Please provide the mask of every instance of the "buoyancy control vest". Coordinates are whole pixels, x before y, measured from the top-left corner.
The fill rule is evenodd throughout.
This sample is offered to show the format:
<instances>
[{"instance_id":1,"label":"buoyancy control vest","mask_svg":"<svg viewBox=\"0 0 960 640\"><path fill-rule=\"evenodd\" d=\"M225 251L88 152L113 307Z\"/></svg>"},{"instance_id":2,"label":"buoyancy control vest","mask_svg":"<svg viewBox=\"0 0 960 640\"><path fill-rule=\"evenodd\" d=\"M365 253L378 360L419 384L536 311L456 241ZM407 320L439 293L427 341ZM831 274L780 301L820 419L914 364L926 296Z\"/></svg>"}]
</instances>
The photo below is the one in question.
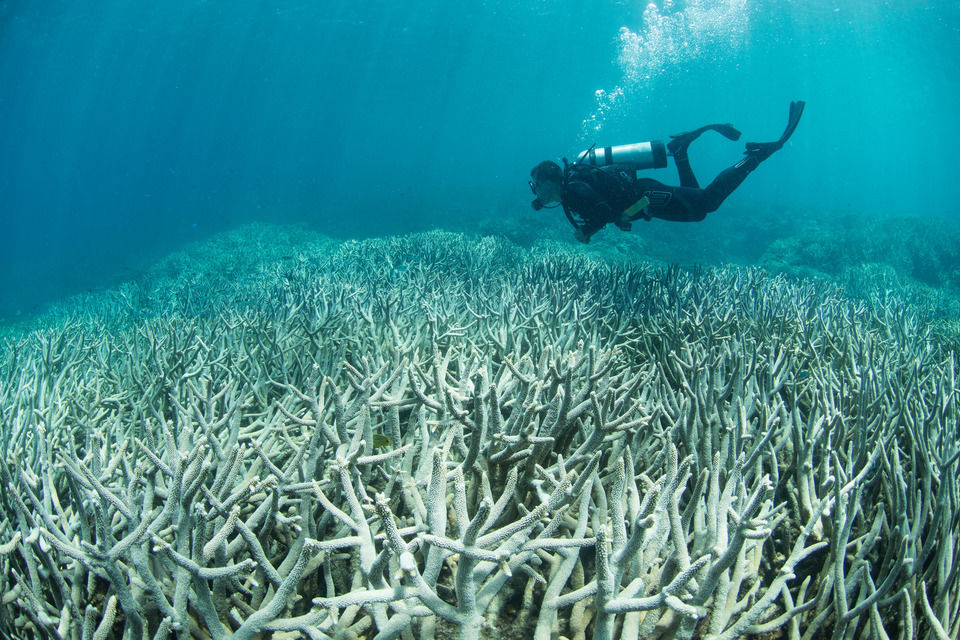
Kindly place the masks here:
<instances>
[{"instance_id":1,"label":"buoyancy control vest","mask_svg":"<svg viewBox=\"0 0 960 640\"><path fill-rule=\"evenodd\" d=\"M619 213L624 221L631 219L642 212L650 203L646 197L637 198L635 187L636 179L634 165L607 165L602 168L582 161L568 164L565 159L563 184L565 192L572 182L578 181L586 184L603 199L612 210ZM579 226L566 203L564 201L564 212L568 219L575 227Z\"/></svg>"}]
</instances>

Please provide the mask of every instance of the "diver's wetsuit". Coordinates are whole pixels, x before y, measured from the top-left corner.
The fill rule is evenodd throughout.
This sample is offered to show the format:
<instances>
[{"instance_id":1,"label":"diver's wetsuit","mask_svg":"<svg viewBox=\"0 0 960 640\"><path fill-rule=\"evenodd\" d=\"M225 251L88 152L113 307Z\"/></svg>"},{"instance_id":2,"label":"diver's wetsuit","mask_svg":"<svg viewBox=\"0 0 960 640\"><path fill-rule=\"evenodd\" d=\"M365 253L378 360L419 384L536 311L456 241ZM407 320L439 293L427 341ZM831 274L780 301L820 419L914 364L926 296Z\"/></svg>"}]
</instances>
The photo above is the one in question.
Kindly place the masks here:
<instances>
[{"instance_id":1,"label":"diver's wetsuit","mask_svg":"<svg viewBox=\"0 0 960 640\"><path fill-rule=\"evenodd\" d=\"M627 229L629 220L657 218L674 221L701 221L709 213L715 211L760 162L750 157L723 171L705 188L701 189L693 173L685 151L674 156L682 186L670 186L649 178L635 178L629 166L617 165L599 167L583 164L571 165L564 182L561 202L568 219L587 239L608 223ZM649 200L649 205L643 211L625 219L623 213L645 195Z\"/></svg>"},{"instance_id":2,"label":"diver's wetsuit","mask_svg":"<svg viewBox=\"0 0 960 640\"><path fill-rule=\"evenodd\" d=\"M585 163L570 164L564 172L560 202L568 219L578 231L578 238L584 242L608 223L613 223L625 230L630 230L630 221L643 217L648 220L654 217L674 221L701 221L709 213L715 211L757 166L785 144L796 128L804 109L804 101L792 101L787 125L779 140L763 143L747 142L744 159L720 173L706 188L701 189L691 168L687 154L688 145L707 130L715 130L731 140L739 139L741 133L729 124L710 124L674 137L668 146L677 167L681 186L669 186L649 178L637 179L633 170L627 165L598 167ZM644 196L649 200L646 207L640 210Z\"/></svg>"}]
</instances>

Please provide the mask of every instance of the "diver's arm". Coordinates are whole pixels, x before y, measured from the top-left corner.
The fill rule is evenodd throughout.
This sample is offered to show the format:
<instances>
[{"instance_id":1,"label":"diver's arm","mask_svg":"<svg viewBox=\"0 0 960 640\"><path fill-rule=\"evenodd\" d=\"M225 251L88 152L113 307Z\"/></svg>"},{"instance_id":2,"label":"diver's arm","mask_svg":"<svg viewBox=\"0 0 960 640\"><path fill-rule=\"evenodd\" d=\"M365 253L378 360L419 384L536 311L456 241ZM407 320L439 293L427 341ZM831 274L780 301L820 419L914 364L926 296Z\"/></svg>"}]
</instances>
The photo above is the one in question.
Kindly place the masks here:
<instances>
[{"instance_id":1,"label":"diver's arm","mask_svg":"<svg viewBox=\"0 0 960 640\"><path fill-rule=\"evenodd\" d=\"M602 217L590 217L585 219L584 224L577 230L578 234L577 239L585 243L589 242L590 237L603 228L607 223L606 219ZM604 203L602 204L608 209L610 208Z\"/></svg>"},{"instance_id":2,"label":"diver's arm","mask_svg":"<svg viewBox=\"0 0 960 640\"><path fill-rule=\"evenodd\" d=\"M567 192L563 201L570 204L572 209L578 213L583 220L582 224L578 225L575 235L580 242L589 242L589 238L610 222L618 219L617 215L603 198L585 182L575 181L567 185Z\"/></svg>"},{"instance_id":3,"label":"diver's arm","mask_svg":"<svg viewBox=\"0 0 960 640\"><path fill-rule=\"evenodd\" d=\"M577 213L584 222L574 226L578 227L574 236L581 242L590 242L590 237L604 227L607 223L618 219L616 213L604 199L585 182L576 181L568 184L564 198L564 204Z\"/></svg>"}]
</instances>

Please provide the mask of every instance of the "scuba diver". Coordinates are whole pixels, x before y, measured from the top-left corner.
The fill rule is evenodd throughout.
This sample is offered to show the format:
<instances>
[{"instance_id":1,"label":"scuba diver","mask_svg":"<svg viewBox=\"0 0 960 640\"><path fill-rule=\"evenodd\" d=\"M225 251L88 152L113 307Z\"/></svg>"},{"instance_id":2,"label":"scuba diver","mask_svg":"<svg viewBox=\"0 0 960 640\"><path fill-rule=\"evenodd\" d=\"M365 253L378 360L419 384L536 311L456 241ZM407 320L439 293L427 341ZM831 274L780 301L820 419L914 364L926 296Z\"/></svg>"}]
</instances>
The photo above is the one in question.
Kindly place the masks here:
<instances>
[{"instance_id":1,"label":"scuba diver","mask_svg":"<svg viewBox=\"0 0 960 640\"><path fill-rule=\"evenodd\" d=\"M795 130L806 102L795 101L790 104L788 123L779 141L763 143L747 142L743 160L721 172L706 188L700 188L691 168L687 153L688 146L707 130L714 130L730 140L738 140L741 134L731 124L711 124L674 136L666 145L658 141L598 149L594 146L578 155L577 161L569 164L564 157L564 168L551 161L541 162L533 168L529 185L536 198L532 203L534 209L562 207L567 218L574 227L576 240L584 242L610 222L628 232L633 220L657 218L674 221L701 221L709 213L715 211L757 166L782 147ZM667 151L673 156L680 179L681 186L670 186L653 179L635 177L638 169L667 167Z\"/></svg>"}]
</instances>

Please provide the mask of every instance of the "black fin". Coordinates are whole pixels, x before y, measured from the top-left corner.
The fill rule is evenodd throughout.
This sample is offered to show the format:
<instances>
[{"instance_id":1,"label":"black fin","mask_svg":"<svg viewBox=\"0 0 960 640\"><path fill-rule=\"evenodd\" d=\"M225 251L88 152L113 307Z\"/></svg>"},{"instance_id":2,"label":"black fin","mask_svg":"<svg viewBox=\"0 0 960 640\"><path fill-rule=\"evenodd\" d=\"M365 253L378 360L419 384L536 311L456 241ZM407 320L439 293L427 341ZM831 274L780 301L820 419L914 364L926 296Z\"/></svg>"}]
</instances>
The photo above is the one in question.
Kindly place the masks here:
<instances>
[{"instance_id":1,"label":"black fin","mask_svg":"<svg viewBox=\"0 0 960 640\"><path fill-rule=\"evenodd\" d=\"M732 124L726 123L728 124L720 124L710 125L710 128L719 133L728 139L736 142L741 137L741 132L735 128Z\"/></svg>"},{"instance_id":2,"label":"black fin","mask_svg":"<svg viewBox=\"0 0 960 640\"><path fill-rule=\"evenodd\" d=\"M790 107L788 121L786 128L778 141L763 143L750 142L746 143L745 155L753 157L761 162L766 159L776 151L780 149L783 145L792 135L798 124L805 105L805 101L792 101Z\"/></svg>"},{"instance_id":3,"label":"black fin","mask_svg":"<svg viewBox=\"0 0 960 640\"><path fill-rule=\"evenodd\" d=\"M751 142L746 143L746 149L744 152L745 155L754 157L761 162L766 159L776 151L782 148L782 143L778 141L776 142L759 143Z\"/></svg>"},{"instance_id":4,"label":"black fin","mask_svg":"<svg viewBox=\"0 0 960 640\"><path fill-rule=\"evenodd\" d=\"M781 145L787 141L792 135L798 124L802 115L805 105L805 101L792 101L790 107L788 121L788 123L779 141Z\"/></svg>"},{"instance_id":5,"label":"black fin","mask_svg":"<svg viewBox=\"0 0 960 640\"><path fill-rule=\"evenodd\" d=\"M708 130L716 131L728 139L735 141L740 138L741 132L735 128L732 124L727 123L725 124L712 124L706 125L694 130L680 134L671 136L671 140L667 146L670 153L674 155L679 151L685 150L687 146L700 136L700 135Z\"/></svg>"}]
</instances>

